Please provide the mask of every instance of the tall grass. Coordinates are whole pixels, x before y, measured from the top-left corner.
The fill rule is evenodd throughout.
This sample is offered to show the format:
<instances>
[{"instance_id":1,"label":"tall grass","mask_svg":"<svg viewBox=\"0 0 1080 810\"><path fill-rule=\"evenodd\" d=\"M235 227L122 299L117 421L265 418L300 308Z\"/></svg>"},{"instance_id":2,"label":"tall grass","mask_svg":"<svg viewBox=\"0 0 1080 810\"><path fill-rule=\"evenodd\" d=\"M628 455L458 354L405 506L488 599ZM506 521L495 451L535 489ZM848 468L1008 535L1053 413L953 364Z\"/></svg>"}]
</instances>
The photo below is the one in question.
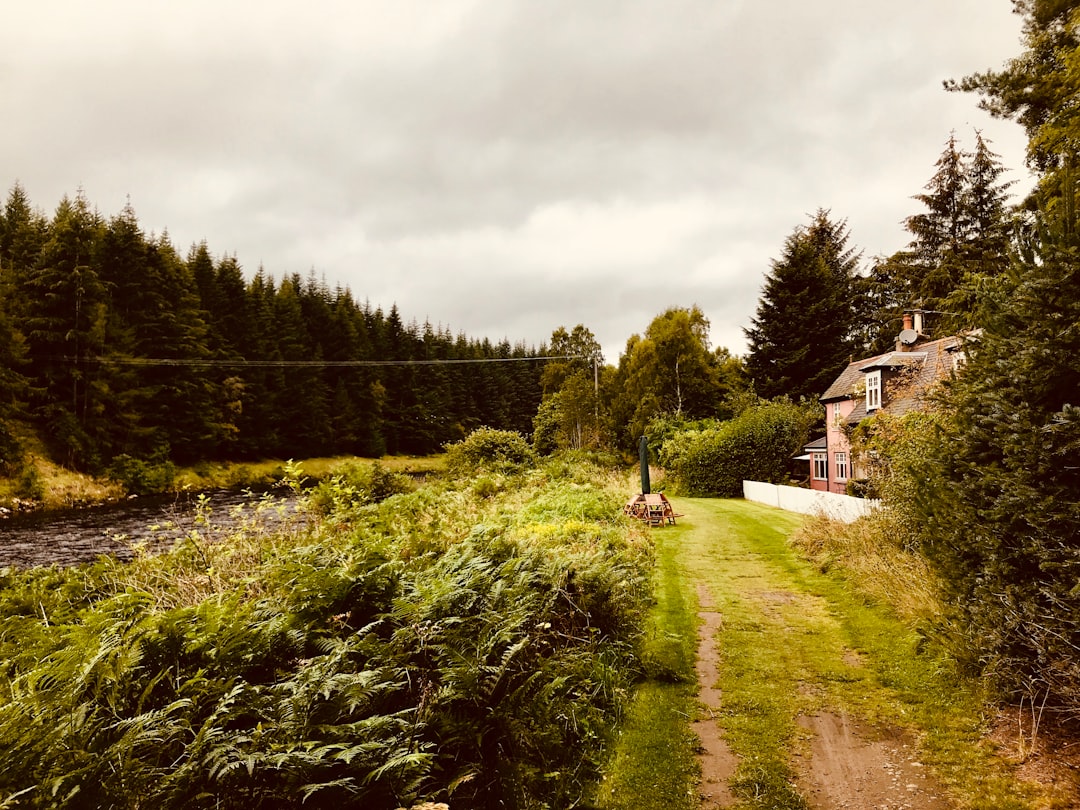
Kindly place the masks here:
<instances>
[{"instance_id":1,"label":"tall grass","mask_svg":"<svg viewBox=\"0 0 1080 810\"><path fill-rule=\"evenodd\" d=\"M171 553L60 570L0 571L0 806L75 808L113 807L208 808L360 807L390 809L424 801L446 801L453 807L574 807L595 777L637 671L652 555L645 533L621 518L622 481L598 469L554 464L517 473L502 493L476 498L468 478L436 483L371 504L335 496L265 532L256 507L238 530L219 530L208 513Z\"/></svg>"},{"instance_id":2,"label":"tall grass","mask_svg":"<svg viewBox=\"0 0 1080 810\"><path fill-rule=\"evenodd\" d=\"M810 516L792 536L791 542L802 554L824 572L836 569L844 574L854 589L881 604L889 605L902 618L915 624L936 619L942 615L941 589L936 576L923 556L905 541L904 520L887 506L849 525L821 515Z\"/></svg>"}]
</instances>

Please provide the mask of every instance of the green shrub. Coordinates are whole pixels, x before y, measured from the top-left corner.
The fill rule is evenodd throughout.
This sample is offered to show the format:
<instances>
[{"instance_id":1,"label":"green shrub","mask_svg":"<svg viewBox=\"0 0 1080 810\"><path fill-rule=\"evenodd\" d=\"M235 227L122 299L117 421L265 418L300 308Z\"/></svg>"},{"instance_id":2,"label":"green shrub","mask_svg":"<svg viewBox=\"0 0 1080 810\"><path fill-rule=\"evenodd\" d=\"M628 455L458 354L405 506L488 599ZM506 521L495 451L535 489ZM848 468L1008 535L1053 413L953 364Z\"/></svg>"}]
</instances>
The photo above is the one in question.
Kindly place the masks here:
<instances>
[{"instance_id":1,"label":"green shrub","mask_svg":"<svg viewBox=\"0 0 1080 810\"><path fill-rule=\"evenodd\" d=\"M45 484L37 467L31 460L23 463L17 474L15 492L18 497L31 500L40 501L45 498Z\"/></svg>"},{"instance_id":2,"label":"green shrub","mask_svg":"<svg viewBox=\"0 0 1080 810\"><path fill-rule=\"evenodd\" d=\"M792 457L806 443L809 427L816 415L807 406L778 401L749 408L736 418L704 429L692 429L677 433L663 445L662 452L667 472L671 474L679 491L689 494L728 497L741 497L743 479L782 484L787 480Z\"/></svg>"},{"instance_id":3,"label":"green shrub","mask_svg":"<svg viewBox=\"0 0 1080 810\"><path fill-rule=\"evenodd\" d=\"M20 443L11 430L7 422L0 420L0 474L9 475L16 473L22 464L24 457L24 452Z\"/></svg>"},{"instance_id":4,"label":"green shrub","mask_svg":"<svg viewBox=\"0 0 1080 810\"><path fill-rule=\"evenodd\" d=\"M558 400L553 397L548 397L542 401L533 420L533 446L536 453L540 455L551 455L559 449L558 436L560 428L558 405Z\"/></svg>"},{"instance_id":5,"label":"green shrub","mask_svg":"<svg viewBox=\"0 0 1080 810\"><path fill-rule=\"evenodd\" d=\"M383 501L392 496L413 491L416 487L410 477L386 468L377 461L371 464L348 464L328 480L321 481L307 493L306 503L315 513L325 515Z\"/></svg>"},{"instance_id":6,"label":"green shrub","mask_svg":"<svg viewBox=\"0 0 1080 810\"><path fill-rule=\"evenodd\" d=\"M175 479L177 471L174 464L167 460L148 460L138 459L125 454L114 458L107 471L108 477L120 483L127 494L144 495L167 492Z\"/></svg>"},{"instance_id":7,"label":"green shrub","mask_svg":"<svg viewBox=\"0 0 1080 810\"><path fill-rule=\"evenodd\" d=\"M475 430L463 440L446 446L446 460L447 468L451 473L459 475L469 475L480 470L509 471L517 470L534 464L536 459L535 452L523 435L514 431L500 430L485 427Z\"/></svg>"}]
</instances>

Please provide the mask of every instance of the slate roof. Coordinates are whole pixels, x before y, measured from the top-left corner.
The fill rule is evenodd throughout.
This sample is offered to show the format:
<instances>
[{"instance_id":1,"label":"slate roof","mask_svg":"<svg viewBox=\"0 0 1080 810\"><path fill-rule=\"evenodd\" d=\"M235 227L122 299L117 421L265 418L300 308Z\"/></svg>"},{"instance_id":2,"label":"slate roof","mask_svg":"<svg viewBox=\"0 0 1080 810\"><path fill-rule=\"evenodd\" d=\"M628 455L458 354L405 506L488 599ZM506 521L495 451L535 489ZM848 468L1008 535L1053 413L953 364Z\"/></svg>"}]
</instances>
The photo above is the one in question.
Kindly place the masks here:
<instances>
[{"instance_id":1,"label":"slate roof","mask_svg":"<svg viewBox=\"0 0 1080 810\"><path fill-rule=\"evenodd\" d=\"M962 337L951 336L920 344L911 352L889 352L849 363L820 399L824 403L854 398L853 393L863 380L865 372L878 369L888 369L903 374L909 368L911 376L900 383L886 383L882 411L899 416L919 407L929 389L937 382L949 376L954 369L953 354L962 346ZM845 420L846 424L856 424L867 416L865 396L857 399L855 407Z\"/></svg>"},{"instance_id":2,"label":"slate roof","mask_svg":"<svg viewBox=\"0 0 1080 810\"><path fill-rule=\"evenodd\" d=\"M823 403L851 398L852 392L863 379L863 375L860 370L865 364L879 361L892 352L873 357L851 362L830 386L819 400Z\"/></svg>"}]
</instances>

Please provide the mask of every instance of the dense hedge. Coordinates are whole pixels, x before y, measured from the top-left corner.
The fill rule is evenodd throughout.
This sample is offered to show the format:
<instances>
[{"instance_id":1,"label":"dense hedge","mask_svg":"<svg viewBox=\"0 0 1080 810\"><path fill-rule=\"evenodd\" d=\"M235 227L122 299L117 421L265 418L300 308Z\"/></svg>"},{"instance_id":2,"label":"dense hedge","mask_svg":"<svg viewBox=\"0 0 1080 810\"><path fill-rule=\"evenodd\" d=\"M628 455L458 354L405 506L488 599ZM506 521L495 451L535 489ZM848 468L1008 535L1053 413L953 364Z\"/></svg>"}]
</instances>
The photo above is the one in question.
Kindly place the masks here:
<instances>
[{"instance_id":1,"label":"dense hedge","mask_svg":"<svg viewBox=\"0 0 1080 810\"><path fill-rule=\"evenodd\" d=\"M691 495L707 495L725 497L741 497L743 479L783 484L789 477L792 458L806 442L809 426L815 417L810 408L781 401L752 406L734 419L707 427L678 432L665 442L661 451L667 473L673 478L679 491Z\"/></svg>"},{"instance_id":2,"label":"dense hedge","mask_svg":"<svg viewBox=\"0 0 1080 810\"><path fill-rule=\"evenodd\" d=\"M207 523L168 555L61 570L1 571L0 581L0 806L75 808L394 808L427 799L469 808L574 806L596 776L608 736L634 678L651 558L644 531L620 518L621 481L602 479L597 469L556 463L521 477L499 497L474 499L467 483L434 484L363 507L348 497L323 499L320 511L266 534L254 516L243 530L218 533Z\"/></svg>"}]
</instances>

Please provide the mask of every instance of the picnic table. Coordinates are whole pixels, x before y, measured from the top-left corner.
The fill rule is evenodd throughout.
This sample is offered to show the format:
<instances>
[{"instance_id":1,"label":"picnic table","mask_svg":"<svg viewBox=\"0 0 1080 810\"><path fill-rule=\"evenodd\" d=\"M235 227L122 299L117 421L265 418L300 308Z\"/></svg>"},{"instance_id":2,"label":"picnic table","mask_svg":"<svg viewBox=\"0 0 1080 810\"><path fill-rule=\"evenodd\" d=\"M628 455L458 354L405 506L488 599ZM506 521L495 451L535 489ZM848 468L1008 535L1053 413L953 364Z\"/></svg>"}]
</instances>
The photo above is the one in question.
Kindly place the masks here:
<instances>
[{"instance_id":1,"label":"picnic table","mask_svg":"<svg viewBox=\"0 0 1080 810\"><path fill-rule=\"evenodd\" d=\"M624 513L644 521L651 526L674 525L676 517L682 516L675 514L671 504L663 493L648 493L633 496L624 507Z\"/></svg>"}]
</instances>

